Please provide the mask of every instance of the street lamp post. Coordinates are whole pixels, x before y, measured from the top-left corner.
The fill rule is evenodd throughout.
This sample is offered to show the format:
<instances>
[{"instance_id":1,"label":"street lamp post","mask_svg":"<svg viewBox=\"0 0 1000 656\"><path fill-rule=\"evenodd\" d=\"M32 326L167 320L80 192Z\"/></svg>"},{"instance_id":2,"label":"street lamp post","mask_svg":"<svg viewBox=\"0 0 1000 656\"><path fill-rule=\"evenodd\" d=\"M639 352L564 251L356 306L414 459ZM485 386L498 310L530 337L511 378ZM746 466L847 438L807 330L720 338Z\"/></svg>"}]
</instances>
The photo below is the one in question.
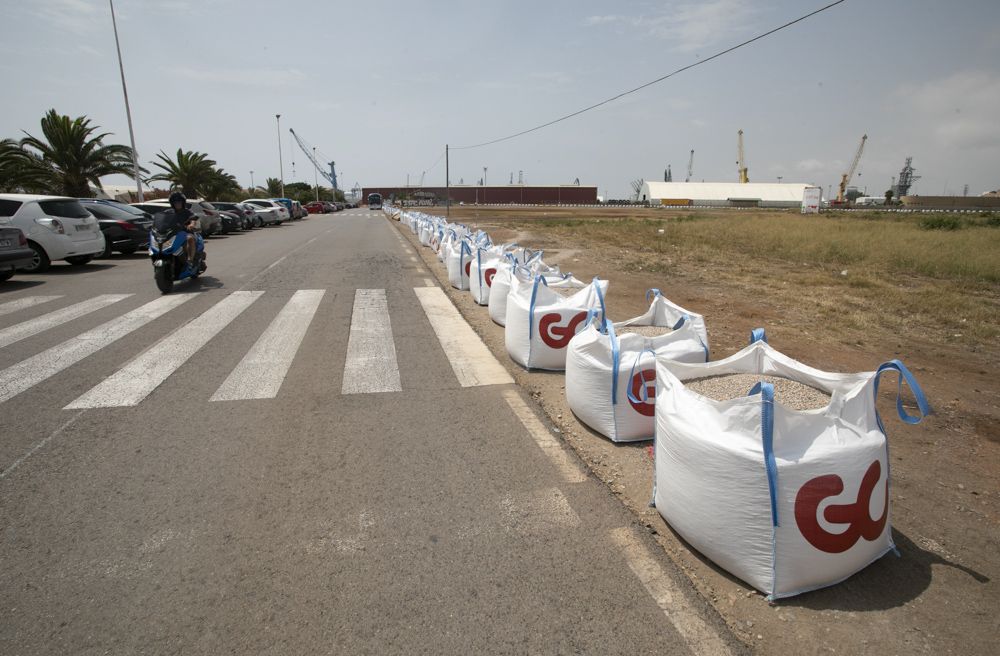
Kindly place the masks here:
<instances>
[{"instance_id":1,"label":"street lamp post","mask_svg":"<svg viewBox=\"0 0 1000 656\"><path fill-rule=\"evenodd\" d=\"M283 159L281 143L280 118L280 114L276 114L279 155L279 167L280 183L281 197L285 198L283 175Z\"/></svg>"},{"instance_id":2,"label":"street lamp post","mask_svg":"<svg viewBox=\"0 0 1000 656\"><path fill-rule=\"evenodd\" d=\"M483 171L484 172L483 179L483 203L486 204L486 193L487 177L487 173L488 167L483 166Z\"/></svg>"},{"instance_id":3,"label":"street lamp post","mask_svg":"<svg viewBox=\"0 0 1000 656\"><path fill-rule=\"evenodd\" d=\"M251 185L250 189L252 192L255 187L254 180L253 174L254 176L254 171L250 169Z\"/></svg>"},{"instance_id":4,"label":"street lamp post","mask_svg":"<svg viewBox=\"0 0 1000 656\"><path fill-rule=\"evenodd\" d=\"M314 165L314 184L316 195L316 201L319 201L318 173L318 171ZM315 146L312 148L313 152L313 160L316 161L316 148Z\"/></svg>"},{"instance_id":5,"label":"street lamp post","mask_svg":"<svg viewBox=\"0 0 1000 656\"><path fill-rule=\"evenodd\" d=\"M779 184L780 184L783 178L783 176L777 176L777 180Z\"/></svg>"},{"instance_id":6,"label":"street lamp post","mask_svg":"<svg viewBox=\"0 0 1000 656\"><path fill-rule=\"evenodd\" d=\"M113 0L109 0L119 66L124 99L126 110L132 152L134 175L137 188L137 198L139 202L143 202L144 198L139 170L138 159L139 158L136 147L132 120L125 79L120 46L113 3Z\"/></svg>"}]
</instances>

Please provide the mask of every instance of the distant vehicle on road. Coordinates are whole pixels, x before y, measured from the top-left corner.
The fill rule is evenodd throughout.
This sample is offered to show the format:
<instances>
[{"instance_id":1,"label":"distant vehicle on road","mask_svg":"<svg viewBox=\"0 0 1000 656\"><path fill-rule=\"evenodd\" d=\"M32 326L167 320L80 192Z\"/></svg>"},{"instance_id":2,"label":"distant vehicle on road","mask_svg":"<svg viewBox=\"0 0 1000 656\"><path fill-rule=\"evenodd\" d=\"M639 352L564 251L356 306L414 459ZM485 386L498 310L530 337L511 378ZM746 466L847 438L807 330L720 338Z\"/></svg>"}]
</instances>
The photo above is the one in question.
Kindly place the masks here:
<instances>
[{"instance_id":1,"label":"distant vehicle on road","mask_svg":"<svg viewBox=\"0 0 1000 656\"><path fill-rule=\"evenodd\" d=\"M382 208L382 198L381 194L377 193L370 193L367 198L369 210L380 209Z\"/></svg>"},{"instance_id":2,"label":"distant vehicle on road","mask_svg":"<svg viewBox=\"0 0 1000 656\"><path fill-rule=\"evenodd\" d=\"M24 234L18 227L0 227L0 282L7 281L13 276L17 268L30 266L34 256L33 252L28 246L28 242Z\"/></svg>"},{"instance_id":3,"label":"distant vehicle on road","mask_svg":"<svg viewBox=\"0 0 1000 656\"><path fill-rule=\"evenodd\" d=\"M47 270L54 260L64 260L73 265L85 265L105 250L105 240L97 221L76 198L25 194L0 194L0 223L18 228L24 233L32 253L31 263L22 268L28 272L41 272Z\"/></svg>"}]
</instances>

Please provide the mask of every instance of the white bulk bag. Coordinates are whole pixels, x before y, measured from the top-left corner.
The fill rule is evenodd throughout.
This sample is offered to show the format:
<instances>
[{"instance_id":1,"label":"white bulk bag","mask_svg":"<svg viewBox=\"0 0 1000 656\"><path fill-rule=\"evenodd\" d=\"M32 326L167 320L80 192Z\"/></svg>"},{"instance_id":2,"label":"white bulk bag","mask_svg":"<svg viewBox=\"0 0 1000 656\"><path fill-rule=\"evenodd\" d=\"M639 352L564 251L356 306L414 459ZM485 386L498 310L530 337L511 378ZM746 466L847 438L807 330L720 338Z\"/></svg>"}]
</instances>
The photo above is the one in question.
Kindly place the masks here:
<instances>
[{"instance_id":1,"label":"white bulk bag","mask_svg":"<svg viewBox=\"0 0 1000 656\"><path fill-rule=\"evenodd\" d=\"M890 529L887 440L875 406L880 375L890 370L898 373L897 411L906 423L918 423L930 410L922 391L905 366L895 359L872 372L841 374L815 370L778 352L761 339L725 360L703 364L690 364L657 357L654 503L665 520L689 543L721 567L776 600L840 582L895 548ZM688 390L682 381L731 373L782 376L832 394L828 407L795 412L775 401L771 384L757 384L745 397L719 402ZM899 397L904 380L916 398L921 416L908 416Z\"/></svg>"},{"instance_id":2,"label":"white bulk bag","mask_svg":"<svg viewBox=\"0 0 1000 656\"><path fill-rule=\"evenodd\" d=\"M453 242L449 245L445 260L449 281L452 287L461 290L469 290L469 271L471 263L472 250L467 240L461 239Z\"/></svg>"},{"instance_id":3,"label":"white bulk bag","mask_svg":"<svg viewBox=\"0 0 1000 656\"><path fill-rule=\"evenodd\" d=\"M515 274L512 278L513 284L507 299L505 327L505 342L508 353L514 361L529 369L565 370L567 346L576 332L582 329L591 309L598 310L601 322L606 320L604 301L608 283L595 277L593 281L570 296L564 296L549 288L543 275L536 275L531 283L522 283Z\"/></svg>"},{"instance_id":4,"label":"white bulk bag","mask_svg":"<svg viewBox=\"0 0 1000 656\"><path fill-rule=\"evenodd\" d=\"M533 251L529 265L523 265L514 253L509 253L500 264L493 278L493 284L490 288L489 308L490 316L494 323L503 326L507 321L507 296L510 292L511 280L516 270L520 272L529 282L535 274L540 273L545 274L545 281L551 285L560 285L584 287L586 285L578 280L570 273L564 275L559 273L559 267L551 267L542 262L542 251Z\"/></svg>"},{"instance_id":5,"label":"white bulk bag","mask_svg":"<svg viewBox=\"0 0 1000 656\"><path fill-rule=\"evenodd\" d=\"M470 292L475 302L480 305L488 305L494 278L501 263L505 259L501 253L491 252L492 249L481 249L477 249L471 261L471 265L469 274Z\"/></svg>"},{"instance_id":6,"label":"white bulk bag","mask_svg":"<svg viewBox=\"0 0 1000 656\"><path fill-rule=\"evenodd\" d=\"M686 362L704 362L708 360L707 336L703 337L704 321L697 323L692 317L697 316L672 303L655 290L650 291L655 293L649 309L644 315L627 321L604 326L593 320L570 341L566 356L565 390L567 401L574 414L586 425L616 442L623 442L653 439L654 429L655 387L655 363L657 357ZM640 326L664 326L665 333L652 337L631 333L622 334L617 330Z\"/></svg>"}]
</instances>

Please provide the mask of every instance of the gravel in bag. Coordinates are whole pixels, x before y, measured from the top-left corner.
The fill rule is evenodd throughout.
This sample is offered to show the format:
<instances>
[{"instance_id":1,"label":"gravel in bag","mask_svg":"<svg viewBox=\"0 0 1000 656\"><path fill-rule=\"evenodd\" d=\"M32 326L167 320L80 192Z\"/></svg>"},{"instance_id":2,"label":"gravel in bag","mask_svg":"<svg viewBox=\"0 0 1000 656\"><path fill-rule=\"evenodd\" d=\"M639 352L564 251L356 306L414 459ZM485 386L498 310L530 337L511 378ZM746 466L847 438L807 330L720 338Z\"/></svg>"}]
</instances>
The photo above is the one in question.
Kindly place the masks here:
<instances>
[{"instance_id":1,"label":"gravel in bag","mask_svg":"<svg viewBox=\"0 0 1000 656\"><path fill-rule=\"evenodd\" d=\"M724 401L747 396L751 388L760 381L774 385L775 400L787 408L795 410L811 410L826 407L830 400L830 395L813 387L785 378L752 374L727 374L684 381L685 388L717 401Z\"/></svg>"},{"instance_id":2,"label":"gravel in bag","mask_svg":"<svg viewBox=\"0 0 1000 656\"><path fill-rule=\"evenodd\" d=\"M631 325L622 327L616 329L617 334L621 334L632 333L641 335L647 338L651 338L656 337L673 332L672 328L661 326L637 326Z\"/></svg>"}]
</instances>

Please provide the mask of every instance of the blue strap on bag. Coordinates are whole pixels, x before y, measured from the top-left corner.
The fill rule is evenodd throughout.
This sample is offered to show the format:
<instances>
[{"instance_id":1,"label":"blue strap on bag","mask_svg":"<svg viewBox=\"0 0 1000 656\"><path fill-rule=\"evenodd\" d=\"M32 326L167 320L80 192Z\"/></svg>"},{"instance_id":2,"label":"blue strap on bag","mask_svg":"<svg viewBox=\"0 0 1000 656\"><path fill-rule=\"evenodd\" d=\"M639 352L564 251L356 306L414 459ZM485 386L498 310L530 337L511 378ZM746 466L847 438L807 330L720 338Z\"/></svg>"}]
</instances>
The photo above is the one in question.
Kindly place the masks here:
<instances>
[{"instance_id":1,"label":"blue strap on bag","mask_svg":"<svg viewBox=\"0 0 1000 656\"><path fill-rule=\"evenodd\" d=\"M890 371L894 371L898 373L896 408L900 419L905 423L913 425L917 424L933 412L922 389L916 379L900 360L895 359L884 363L876 370L873 388L874 398L877 404L878 392L881 375ZM919 415L911 415L907 413L902 401L902 388L904 382L910 388L918 407ZM885 428L876 407L876 417L880 430L885 434Z\"/></svg>"}]
</instances>

